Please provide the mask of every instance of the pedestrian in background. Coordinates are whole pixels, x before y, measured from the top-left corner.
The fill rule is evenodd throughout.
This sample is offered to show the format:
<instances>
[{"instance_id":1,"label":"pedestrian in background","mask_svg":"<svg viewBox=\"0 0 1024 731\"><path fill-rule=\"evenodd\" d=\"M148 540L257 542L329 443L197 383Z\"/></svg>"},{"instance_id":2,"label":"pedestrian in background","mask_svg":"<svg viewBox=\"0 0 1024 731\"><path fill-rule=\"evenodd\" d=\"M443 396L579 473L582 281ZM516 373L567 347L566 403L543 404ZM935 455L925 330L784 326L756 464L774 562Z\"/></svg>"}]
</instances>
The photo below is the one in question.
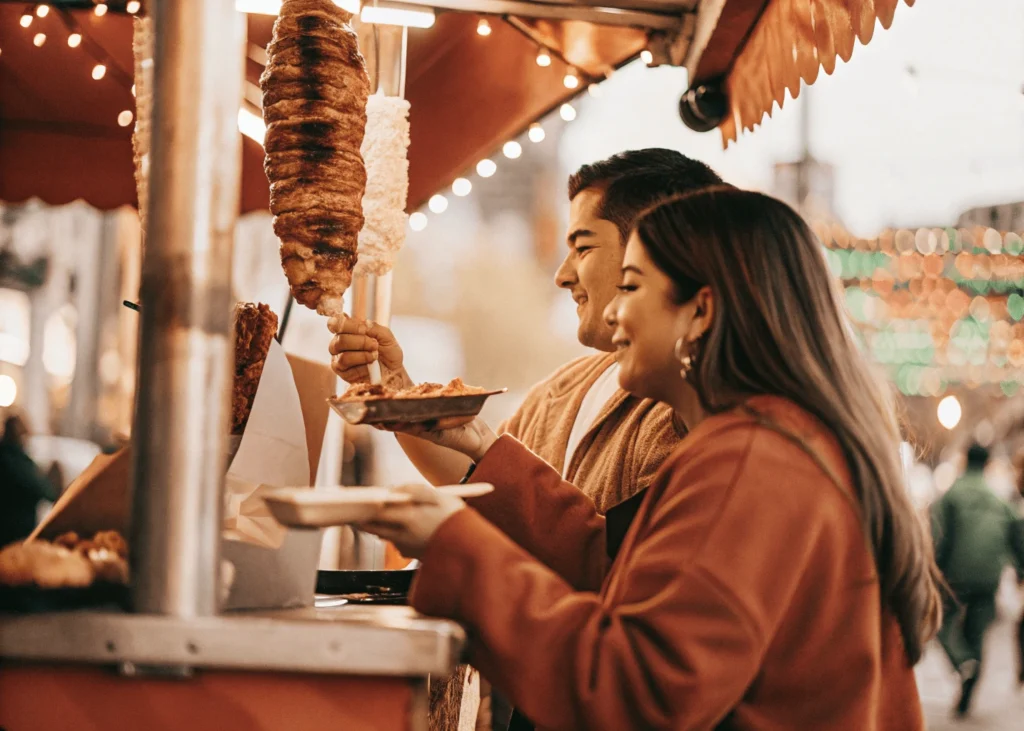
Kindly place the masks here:
<instances>
[{"instance_id":1,"label":"pedestrian in background","mask_svg":"<svg viewBox=\"0 0 1024 731\"><path fill-rule=\"evenodd\" d=\"M989 459L989 451L976 443L968 449L966 471L932 507L931 518L937 563L950 589L945 603L943 624L938 634L939 640L961 679L961 694L955 709L956 715L962 718L969 713L972 696L980 676L985 633L996 616L996 597L1003 571L1008 561L1014 561L1019 571L1024 569L1024 547L1016 540L1019 520L1015 510L992 491L984 475Z\"/></svg>"},{"instance_id":2,"label":"pedestrian in background","mask_svg":"<svg viewBox=\"0 0 1024 731\"><path fill-rule=\"evenodd\" d=\"M14 415L6 419L3 433L0 437L0 547L28 537L35 528L39 503L44 500L55 501L59 495L59 491L28 455L26 449L26 444L29 433L26 423L18 416Z\"/></svg>"}]
</instances>

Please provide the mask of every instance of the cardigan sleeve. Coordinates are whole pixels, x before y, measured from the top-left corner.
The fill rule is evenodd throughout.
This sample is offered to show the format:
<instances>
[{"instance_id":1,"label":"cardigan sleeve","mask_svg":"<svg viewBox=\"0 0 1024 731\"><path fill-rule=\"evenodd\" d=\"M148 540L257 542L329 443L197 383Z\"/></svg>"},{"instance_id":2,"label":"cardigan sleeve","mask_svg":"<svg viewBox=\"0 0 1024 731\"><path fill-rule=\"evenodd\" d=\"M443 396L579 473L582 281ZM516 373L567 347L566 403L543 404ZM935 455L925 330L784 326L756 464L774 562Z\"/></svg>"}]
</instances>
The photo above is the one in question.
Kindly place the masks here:
<instances>
[{"instance_id":1,"label":"cardigan sleeve","mask_svg":"<svg viewBox=\"0 0 1024 731\"><path fill-rule=\"evenodd\" d=\"M420 612L460 620L474 639L470 660L540 728L620 731L629 728L707 729L716 725L734 708L752 683L772 637L810 563L828 561L829 551L818 551L825 515L836 509L834 501L825 511L818 505L822 476L802 453L769 436L764 447L751 451L755 431L746 427L702 444L686 459L672 462L670 480L628 552L621 555L605 589L607 597L574 589L471 510L460 511L443 525L428 545L411 600Z\"/></svg>"},{"instance_id":2,"label":"cardigan sleeve","mask_svg":"<svg viewBox=\"0 0 1024 731\"><path fill-rule=\"evenodd\" d=\"M501 436L473 471L472 481L494 484L495 492L467 501L471 506L518 545L565 580L575 589L597 591L600 587L607 569L605 519L599 515L593 502L577 488L562 479L557 471L510 436Z\"/></svg>"}]
</instances>

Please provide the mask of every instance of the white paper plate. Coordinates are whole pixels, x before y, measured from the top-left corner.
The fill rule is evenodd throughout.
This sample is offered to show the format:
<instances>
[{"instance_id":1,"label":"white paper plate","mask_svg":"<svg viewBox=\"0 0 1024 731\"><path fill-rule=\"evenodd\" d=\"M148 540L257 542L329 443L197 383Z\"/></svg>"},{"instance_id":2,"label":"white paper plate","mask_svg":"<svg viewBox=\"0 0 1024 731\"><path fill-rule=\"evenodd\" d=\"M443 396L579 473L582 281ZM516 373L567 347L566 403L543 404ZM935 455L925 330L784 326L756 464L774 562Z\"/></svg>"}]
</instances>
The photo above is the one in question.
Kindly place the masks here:
<instances>
[{"instance_id":1,"label":"white paper plate","mask_svg":"<svg viewBox=\"0 0 1024 731\"><path fill-rule=\"evenodd\" d=\"M412 501L411 496L388 487L344 487L320 489L305 488L276 488L266 493L263 497L268 508L276 520L287 527L312 529L361 522L373 517L382 506ZM493 485L485 483L463 484L436 488L443 493L463 498L477 497L493 491Z\"/></svg>"}]
</instances>

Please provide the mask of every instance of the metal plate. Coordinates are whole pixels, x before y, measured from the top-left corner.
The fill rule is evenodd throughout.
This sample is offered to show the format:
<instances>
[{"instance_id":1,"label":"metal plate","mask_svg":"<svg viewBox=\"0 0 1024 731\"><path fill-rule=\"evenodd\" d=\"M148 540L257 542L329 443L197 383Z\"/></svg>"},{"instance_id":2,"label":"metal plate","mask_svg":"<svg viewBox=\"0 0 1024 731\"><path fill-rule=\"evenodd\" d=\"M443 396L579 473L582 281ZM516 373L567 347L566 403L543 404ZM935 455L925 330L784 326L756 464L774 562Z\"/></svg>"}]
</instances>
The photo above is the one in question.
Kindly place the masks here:
<instances>
[{"instance_id":1,"label":"metal plate","mask_svg":"<svg viewBox=\"0 0 1024 731\"><path fill-rule=\"evenodd\" d=\"M473 416L479 414L488 398L494 395L505 393L508 389L500 389L477 394L439 397L396 399L380 399L361 401L344 401L336 397L328 400L329 406L351 425L364 424L368 425L394 423L423 423L446 417Z\"/></svg>"}]
</instances>

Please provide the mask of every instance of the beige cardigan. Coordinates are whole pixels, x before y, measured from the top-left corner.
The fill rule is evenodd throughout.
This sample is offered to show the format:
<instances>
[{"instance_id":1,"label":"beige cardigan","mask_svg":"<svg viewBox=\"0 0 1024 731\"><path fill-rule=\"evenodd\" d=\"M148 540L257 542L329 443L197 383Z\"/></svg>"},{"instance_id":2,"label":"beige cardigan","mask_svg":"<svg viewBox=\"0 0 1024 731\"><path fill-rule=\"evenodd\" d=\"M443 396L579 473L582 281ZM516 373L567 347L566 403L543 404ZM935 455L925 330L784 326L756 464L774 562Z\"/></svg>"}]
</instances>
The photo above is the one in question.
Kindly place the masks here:
<instances>
[{"instance_id":1,"label":"beige cardigan","mask_svg":"<svg viewBox=\"0 0 1024 731\"><path fill-rule=\"evenodd\" d=\"M578 487L593 500L599 512L603 513L648 487L664 461L678 444L685 432L681 425L676 425L671 408L652 400L633 397L620 389L605 406L595 423L582 439L566 472L567 480ZM513 436L558 471L563 472L567 444L576 418L586 394L600 376L614 361L614 355L603 353L578 359L564 366L530 391L518 411L499 428L499 433Z\"/></svg>"}]
</instances>

